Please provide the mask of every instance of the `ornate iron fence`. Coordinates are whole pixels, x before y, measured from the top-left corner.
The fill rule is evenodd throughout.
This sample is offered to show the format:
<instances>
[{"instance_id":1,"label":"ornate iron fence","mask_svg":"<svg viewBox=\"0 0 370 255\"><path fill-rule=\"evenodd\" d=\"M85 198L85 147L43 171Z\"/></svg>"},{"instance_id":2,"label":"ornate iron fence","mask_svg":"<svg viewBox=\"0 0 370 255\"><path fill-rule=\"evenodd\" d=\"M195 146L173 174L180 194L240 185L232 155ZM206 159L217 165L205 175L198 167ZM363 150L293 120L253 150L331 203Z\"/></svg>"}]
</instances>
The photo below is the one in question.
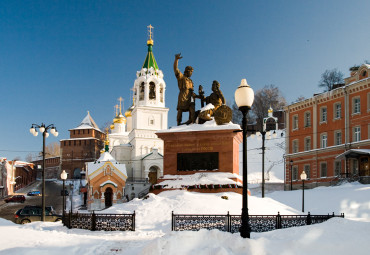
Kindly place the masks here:
<instances>
[{"instance_id":1,"label":"ornate iron fence","mask_svg":"<svg viewBox=\"0 0 370 255\"><path fill-rule=\"evenodd\" d=\"M223 231L234 233L239 232L239 228L241 227L241 215L230 215L229 212L225 215L200 215L178 214L174 214L172 211L172 231L181 231L188 230L197 231L201 229L216 229ZM276 215L249 215L249 224L251 228L251 232L264 232L278 229L322 223L333 217L340 217L344 218L344 214L338 215L331 214L325 215L312 215L309 213L306 215L281 215L279 213Z\"/></svg>"},{"instance_id":2,"label":"ornate iron fence","mask_svg":"<svg viewBox=\"0 0 370 255\"><path fill-rule=\"evenodd\" d=\"M97 230L98 231L104 230L105 231L135 231L135 210L133 214L96 214L93 210L93 213L66 213L63 220L63 225L69 228L74 228L85 229L93 231Z\"/></svg>"}]
</instances>

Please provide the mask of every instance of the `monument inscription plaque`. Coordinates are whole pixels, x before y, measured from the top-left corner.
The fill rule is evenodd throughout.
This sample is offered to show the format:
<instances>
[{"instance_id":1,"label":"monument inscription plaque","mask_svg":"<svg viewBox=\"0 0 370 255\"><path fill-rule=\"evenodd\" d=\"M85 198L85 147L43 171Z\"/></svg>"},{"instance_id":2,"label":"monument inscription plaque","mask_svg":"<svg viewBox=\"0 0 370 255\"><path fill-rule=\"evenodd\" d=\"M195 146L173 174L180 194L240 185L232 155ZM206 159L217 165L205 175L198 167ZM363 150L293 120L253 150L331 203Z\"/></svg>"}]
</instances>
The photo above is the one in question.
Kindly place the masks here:
<instances>
[{"instance_id":1,"label":"monument inscription plaque","mask_svg":"<svg viewBox=\"0 0 370 255\"><path fill-rule=\"evenodd\" d=\"M177 170L180 171L193 171L206 170L210 171L214 170L218 170L219 166L219 153L217 152L206 152L204 153L178 153L177 156Z\"/></svg>"}]
</instances>

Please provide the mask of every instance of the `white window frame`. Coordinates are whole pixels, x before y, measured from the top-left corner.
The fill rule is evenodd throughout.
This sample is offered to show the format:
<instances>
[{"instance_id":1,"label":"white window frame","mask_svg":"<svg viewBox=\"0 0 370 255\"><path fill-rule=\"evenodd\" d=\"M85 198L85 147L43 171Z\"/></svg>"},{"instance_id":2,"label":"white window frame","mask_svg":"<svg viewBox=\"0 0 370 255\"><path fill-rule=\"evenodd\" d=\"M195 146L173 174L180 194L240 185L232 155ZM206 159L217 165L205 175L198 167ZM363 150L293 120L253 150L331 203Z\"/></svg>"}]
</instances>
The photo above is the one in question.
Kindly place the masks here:
<instances>
[{"instance_id":1,"label":"white window frame","mask_svg":"<svg viewBox=\"0 0 370 255\"><path fill-rule=\"evenodd\" d=\"M305 164L307 165L304 165L304 170L307 176L307 179L310 179L311 177L310 165L309 164Z\"/></svg>"},{"instance_id":2,"label":"white window frame","mask_svg":"<svg viewBox=\"0 0 370 255\"><path fill-rule=\"evenodd\" d=\"M361 101L359 96L356 96L358 97L354 97L352 100L353 104L352 114L360 114L361 112Z\"/></svg>"},{"instance_id":3,"label":"white window frame","mask_svg":"<svg viewBox=\"0 0 370 255\"><path fill-rule=\"evenodd\" d=\"M292 180L298 180L298 166L296 165L292 167Z\"/></svg>"},{"instance_id":4,"label":"white window frame","mask_svg":"<svg viewBox=\"0 0 370 255\"><path fill-rule=\"evenodd\" d=\"M311 150L311 137L309 136L307 137L305 137L304 144L304 150L307 151ZM309 146L306 145L308 145L307 141L309 141Z\"/></svg>"},{"instance_id":5,"label":"white window frame","mask_svg":"<svg viewBox=\"0 0 370 255\"><path fill-rule=\"evenodd\" d=\"M368 92L367 95L367 110L369 113L370 109L370 92Z\"/></svg>"},{"instance_id":6,"label":"white window frame","mask_svg":"<svg viewBox=\"0 0 370 255\"><path fill-rule=\"evenodd\" d=\"M308 111L304 113L304 127L311 127L311 113L312 112Z\"/></svg>"},{"instance_id":7,"label":"white window frame","mask_svg":"<svg viewBox=\"0 0 370 255\"><path fill-rule=\"evenodd\" d=\"M320 135L320 142L321 148L325 148L328 147L328 143L327 139L328 141L327 133L324 133Z\"/></svg>"},{"instance_id":8,"label":"white window frame","mask_svg":"<svg viewBox=\"0 0 370 255\"><path fill-rule=\"evenodd\" d=\"M335 145L339 145L342 144L342 131L340 130L338 130L334 132L334 141ZM338 136L340 140L338 142ZM339 137L338 135L339 133Z\"/></svg>"},{"instance_id":9,"label":"white window frame","mask_svg":"<svg viewBox=\"0 0 370 255\"><path fill-rule=\"evenodd\" d=\"M327 121L327 107L325 106L323 107L321 107L320 110L320 123L326 123Z\"/></svg>"},{"instance_id":10,"label":"white window frame","mask_svg":"<svg viewBox=\"0 0 370 255\"><path fill-rule=\"evenodd\" d=\"M299 151L299 143L298 141L300 140L296 139L292 141L292 153L298 153Z\"/></svg>"},{"instance_id":11,"label":"white window frame","mask_svg":"<svg viewBox=\"0 0 370 255\"><path fill-rule=\"evenodd\" d=\"M328 175L327 170L328 172L327 163L328 162L320 162L320 178L326 178ZM325 175L323 175L323 165L325 165Z\"/></svg>"},{"instance_id":12,"label":"white window frame","mask_svg":"<svg viewBox=\"0 0 370 255\"><path fill-rule=\"evenodd\" d=\"M292 124L293 130L297 130L298 128L298 115L296 114L297 115L293 115L292 120Z\"/></svg>"},{"instance_id":13,"label":"white window frame","mask_svg":"<svg viewBox=\"0 0 370 255\"><path fill-rule=\"evenodd\" d=\"M341 110L342 112L341 102L337 102L336 104L335 102L333 109L334 107L334 114L333 112L334 119L341 119Z\"/></svg>"},{"instance_id":14,"label":"white window frame","mask_svg":"<svg viewBox=\"0 0 370 255\"><path fill-rule=\"evenodd\" d=\"M353 142L357 142L361 141L361 126L355 126L353 129Z\"/></svg>"},{"instance_id":15,"label":"white window frame","mask_svg":"<svg viewBox=\"0 0 370 255\"><path fill-rule=\"evenodd\" d=\"M341 172L342 165L341 161L334 161L334 176L340 176ZM338 166L340 167L337 167Z\"/></svg>"}]
</instances>

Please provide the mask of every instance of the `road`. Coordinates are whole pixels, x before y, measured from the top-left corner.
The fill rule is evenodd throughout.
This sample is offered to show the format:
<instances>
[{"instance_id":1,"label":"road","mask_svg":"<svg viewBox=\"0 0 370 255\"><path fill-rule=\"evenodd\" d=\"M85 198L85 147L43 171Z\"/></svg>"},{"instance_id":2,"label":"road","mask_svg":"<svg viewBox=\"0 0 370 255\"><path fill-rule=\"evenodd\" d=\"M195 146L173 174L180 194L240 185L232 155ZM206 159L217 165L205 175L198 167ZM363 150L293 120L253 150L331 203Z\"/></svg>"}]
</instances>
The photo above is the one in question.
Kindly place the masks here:
<instances>
[{"instance_id":1,"label":"road","mask_svg":"<svg viewBox=\"0 0 370 255\"><path fill-rule=\"evenodd\" d=\"M14 214L18 209L22 208L26 205L37 205L42 206L42 196L26 196L27 192L33 190L42 190L41 180L37 182L22 190L25 193L16 193L25 195L26 199L25 203L5 203L1 200L0 207L0 217L9 220L13 220ZM45 200L46 206L51 206L55 209L58 214L62 214L62 202L63 204L61 193L62 185L53 181L45 181L45 187L46 193Z\"/></svg>"}]
</instances>

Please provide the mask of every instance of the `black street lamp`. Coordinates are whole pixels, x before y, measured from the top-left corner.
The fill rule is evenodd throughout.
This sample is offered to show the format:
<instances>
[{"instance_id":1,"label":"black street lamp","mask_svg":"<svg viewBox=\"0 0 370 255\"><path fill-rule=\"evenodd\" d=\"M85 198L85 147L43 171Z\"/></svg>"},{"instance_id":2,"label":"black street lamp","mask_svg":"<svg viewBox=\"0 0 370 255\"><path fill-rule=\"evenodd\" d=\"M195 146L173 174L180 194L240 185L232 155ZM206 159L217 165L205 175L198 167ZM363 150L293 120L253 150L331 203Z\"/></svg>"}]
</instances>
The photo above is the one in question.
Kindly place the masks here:
<instances>
[{"instance_id":1,"label":"black street lamp","mask_svg":"<svg viewBox=\"0 0 370 255\"><path fill-rule=\"evenodd\" d=\"M302 212L304 212L304 182L307 178L307 175L304 170L303 171L300 176L300 177L302 181L303 186L302 191Z\"/></svg>"},{"instance_id":2,"label":"black street lamp","mask_svg":"<svg viewBox=\"0 0 370 255\"><path fill-rule=\"evenodd\" d=\"M72 205L73 207L72 201L73 203L73 190L74 186L73 183L70 183L69 187L70 186L71 197L70 195L71 205L70 212L72 216L73 209Z\"/></svg>"},{"instance_id":3,"label":"black street lamp","mask_svg":"<svg viewBox=\"0 0 370 255\"><path fill-rule=\"evenodd\" d=\"M45 159L45 140L49 135L48 131L49 129L51 134L52 133L55 137L59 135L54 124L49 124L51 125L46 126L42 122L41 126L33 123L30 129L30 133L35 136L39 135L36 128L40 129L39 130L43 135L43 146L42 155L43 159L42 168L42 214L41 221L45 221L45 164L46 166Z\"/></svg>"},{"instance_id":4,"label":"black street lamp","mask_svg":"<svg viewBox=\"0 0 370 255\"><path fill-rule=\"evenodd\" d=\"M292 170L293 172L292 168L293 164L293 160L290 160L290 190L292 190Z\"/></svg>"},{"instance_id":5,"label":"black street lamp","mask_svg":"<svg viewBox=\"0 0 370 255\"><path fill-rule=\"evenodd\" d=\"M61 174L61 178L63 182L63 188L62 192L63 200L63 209L62 207L63 212L62 216L63 222L64 224L65 216L65 195L66 197L65 190L65 181L67 178L67 174L65 170L63 170L63 172Z\"/></svg>"},{"instance_id":6,"label":"black street lamp","mask_svg":"<svg viewBox=\"0 0 370 255\"><path fill-rule=\"evenodd\" d=\"M241 237L246 238L250 238L250 234L251 230L249 223L248 202L248 193L247 166L247 142L246 138L247 128L247 114L249 110L250 110L254 100L254 93L250 86L247 83L246 79L242 79L241 83L235 92L235 101L243 115L242 123L243 139L243 190L242 195L243 193L242 207L241 226L239 230Z\"/></svg>"}]
</instances>

